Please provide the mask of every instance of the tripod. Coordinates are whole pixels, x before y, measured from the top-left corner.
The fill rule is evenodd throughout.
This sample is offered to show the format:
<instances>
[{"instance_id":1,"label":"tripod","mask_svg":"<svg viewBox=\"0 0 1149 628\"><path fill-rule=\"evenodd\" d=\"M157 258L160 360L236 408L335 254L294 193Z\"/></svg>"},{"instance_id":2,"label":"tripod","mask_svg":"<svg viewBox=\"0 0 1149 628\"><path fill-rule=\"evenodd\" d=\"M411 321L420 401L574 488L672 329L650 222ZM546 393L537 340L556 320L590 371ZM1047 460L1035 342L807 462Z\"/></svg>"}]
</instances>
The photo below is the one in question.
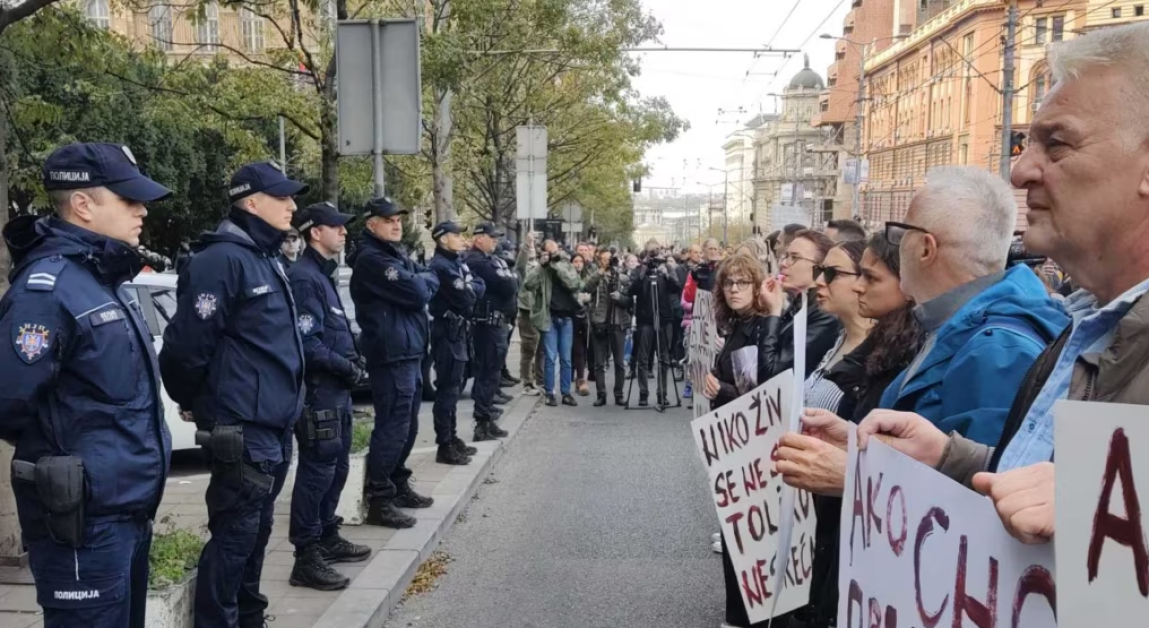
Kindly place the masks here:
<instances>
[{"instance_id":1,"label":"tripod","mask_svg":"<svg viewBox=\"0 0 1149 628\"><path fill-rule=\"evenodd\" d=\"M635 379L631 379L628 385L625 408L629 410L636 409L653 409L661 413L668 408L682 407L682 401L679 393L677 381L670 372L670 386L674 392L675 403L669 406L666 386L669 372L671 367L670 357L667 352L669 348L664 346L664 342L670 341L665 336L659 308L659 296L658 273L648 271L647 284L653 307L654 347L654 360L658 367L656 378L656 405L652 407L646 406L631 407L631 399L635 380L646 375L636 366ZM639 359L646 361L646 356L632 355L632 362L636 365L640 364Z\"/></svg>"}]
</instances>

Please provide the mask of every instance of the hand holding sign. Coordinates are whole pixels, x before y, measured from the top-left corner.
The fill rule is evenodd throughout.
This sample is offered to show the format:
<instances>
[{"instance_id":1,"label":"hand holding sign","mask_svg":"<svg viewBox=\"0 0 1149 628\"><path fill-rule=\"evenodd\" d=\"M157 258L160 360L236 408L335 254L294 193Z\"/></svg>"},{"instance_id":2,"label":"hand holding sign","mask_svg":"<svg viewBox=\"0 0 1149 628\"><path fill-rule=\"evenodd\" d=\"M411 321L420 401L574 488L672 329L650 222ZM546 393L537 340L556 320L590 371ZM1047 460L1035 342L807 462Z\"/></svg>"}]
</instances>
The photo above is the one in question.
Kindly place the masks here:
<instances>
[{"instance_id":1,"label":"hand holding sign","mask_svg":"<svg viewBox=\"0 0 1149 628\"><path fill-rule=\"evenodd\" d=\"M845 451L821 440L807 435L790 432L782 436L776 455L775 468L783 477L785 483L796 488L827 496L841 496L846 472L847 455Z\"/></svg>"},{"instance_id":2,"label":"hand holding sign","mask_svg":"<svg viewBox=\"0 0 1149 628\"><path fill-rule=\"evenodd\" d=\"M847 450L848 437L851 425L834 413L820 408L806 408L801 418L803 433L823 441L844 451Z\"/></svg>"},{"instance_id":3,"label":"hand holding sign","mask_svg":"<svg viewBox=\"0 0 1149 628\"><path fill-rule=\"evenodd\" d=\"M1026 544L1046 543L1053 537L1055 513L1054 504L1054 463L1046 462L1012 470L1004 473L977 473L973 479L973 485L978 492L991 498L1006 530L1015 538Z\"/></svg>"},{"instance_id":4,"label":"hand holding sign","mask_svg":"<svg viewBox=\"0 0 1149 628\"><path fill-rule=\"evenodd\" d=\"M878 409L870 413L860 425L857 432L859 449L866 449L870 437L874 436L892 448L920 462L936 468L942 458L948 441L948 436L919 414Z\"/></svg>"}]
</instances>

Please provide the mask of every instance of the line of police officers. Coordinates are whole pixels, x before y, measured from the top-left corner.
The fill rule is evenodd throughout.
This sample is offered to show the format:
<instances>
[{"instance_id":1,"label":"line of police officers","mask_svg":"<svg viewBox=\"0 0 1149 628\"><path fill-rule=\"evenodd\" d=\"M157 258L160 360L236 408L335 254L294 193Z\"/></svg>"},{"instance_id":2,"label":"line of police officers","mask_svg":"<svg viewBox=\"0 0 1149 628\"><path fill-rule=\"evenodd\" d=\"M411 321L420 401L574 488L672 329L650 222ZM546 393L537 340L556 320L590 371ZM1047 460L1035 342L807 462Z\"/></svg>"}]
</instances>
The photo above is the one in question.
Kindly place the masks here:
<instances>
[{"instance_id":1,"label":"line of police officers","mask_svg":"<svg viewBox=\"0 0 1149 628\"><path fill-rule=\"evenodd\" d=\"M368 524L408 528L416 521L398 508L429 508L432 500L413 491L406 463L417 433L423 357L430 335L439 379L434 413L439 462L465 465L475 451L457 438L455 406L474 333L476 441L506 435L495 423L498 382L509 335L505 313L514 308L518 281L494 251L501 233L490 223L476 229L476 248L464 264L459 226L444 222L433 231L438 247L428 269L414 263L400 246L402 211L385 198L369 202L363 239L352 259L351 291L363 333L357 348L333 275L352 217L323 202L297 213L293 197L307 191L272 162L251 163L235 172L229 189L230 213L215 231L203 235L179 275L177 311L167 327L158 361L139 305L122 286L143 267L137 251L147 205L173 193L142 174L129 148L114 144L73 144L55 151L44 164L44 182L56 214L13 218L2 232L13 259L10 289L0 301L0 328L11 333L11 351L0 351L0 369L9 378L0 391L0 437L14 444L13 491L46 628L143 626L152 528L167 476L172 444L161 404L161 380L171 398L197 421L197 437L212 461L206 498L211 536L200 557L195 604L196 627L263 627L268 600L259 589L274 507L291 463L293 440L300 445L288 536L297 549L290 584L328 590L349 584L330 564L365 560L372 552L341 537L335 509L347 476L351 433L351 390L369 379L376 412L368 459ZM293 222L309 245L297 263L285 271L278 253Z\"/></svg>"}]
</instances>

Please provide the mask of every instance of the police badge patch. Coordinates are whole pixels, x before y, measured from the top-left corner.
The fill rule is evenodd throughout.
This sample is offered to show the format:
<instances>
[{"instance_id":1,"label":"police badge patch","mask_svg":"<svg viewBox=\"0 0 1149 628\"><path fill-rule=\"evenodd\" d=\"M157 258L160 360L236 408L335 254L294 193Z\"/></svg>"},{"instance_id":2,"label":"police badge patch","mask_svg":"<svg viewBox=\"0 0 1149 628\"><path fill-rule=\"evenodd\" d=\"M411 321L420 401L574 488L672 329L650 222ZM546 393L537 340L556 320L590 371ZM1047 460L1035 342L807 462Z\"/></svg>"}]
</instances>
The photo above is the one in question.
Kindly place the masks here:
<instances>
[{"instance_id":1,"label":"police badge patch","mask_svg":"<svg viewBox=\"0 0 1149 628\"><path fill-rule=\"evenodd\" d=\"M208 320L213 316L217 309L217 299L214 294L206 293L202 293L197 296L194 307L197 315L201 320Z\"/></svg>"},{"instance_id":2,"label":"police badge patch","mask_svg":"<svg viewBox=\"0 0 1149 628\"><path fill-rule=\"evenodd\" d=\"M18 354L22 360L28 364L32 364L47 354L50 347L50 331L43 325L27 323L19 326L16 331L15 338L15 346Z\"/></svg>"},{"instance_id":3,"label":"police badge patch","mask_svg":"<svg viewBox=\"0 0 1149 628\"><path fill-rule=\"evenodd\" d=\"M397 269L393 266L387 268L384 274L386 278L390 281L397 281L399 277L399 273Z\"/></svg>"},{"instance_id":4,"label":"police badge patch","mask_svg":"<svg viewBox=\"0 0 1149 628\"><path fill-rule=\"evenodd\" d=\"M460 278L456 278L453 282L453 287L457 290L462 290L465 288L465 284L464 280Z\"/></svg>"},{"instance_id":5,"label":"police badge patch","mask_svg":"<svg viewBox=\"0 0 1149 628\"><path fill-rule=\"evenodd\" d=\"M303 314L299 316L298 323L299 330L303 334L307 334L314 328L314 318L309 314Z\"/></svg>"}]
</instances>

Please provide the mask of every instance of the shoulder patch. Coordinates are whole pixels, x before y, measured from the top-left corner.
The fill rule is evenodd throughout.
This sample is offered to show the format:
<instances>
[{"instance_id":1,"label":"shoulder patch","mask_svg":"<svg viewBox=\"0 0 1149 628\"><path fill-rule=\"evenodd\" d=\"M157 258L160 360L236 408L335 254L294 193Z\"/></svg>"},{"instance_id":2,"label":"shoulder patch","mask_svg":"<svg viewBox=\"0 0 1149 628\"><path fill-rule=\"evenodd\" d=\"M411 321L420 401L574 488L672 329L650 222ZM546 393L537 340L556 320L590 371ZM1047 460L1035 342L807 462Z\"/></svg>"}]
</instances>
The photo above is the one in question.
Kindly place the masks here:
<instances>
[{"instance_id":1,"label":"shoulder patch","mask_svg":"<svg viewBox=\"0 0 1149 628\"><path fill-rule=\"evenodd\" d=\"M202 293L197 296L195 303L195 310L198 317L202 320L208 320L213 316L217 309L217 298L214 294L208 293Z\"/></svg>"},{"instance_id":2,"label":"shoulder patch","mask_svg":"<svg viewBox=\"0 0 1149 628\"><path fill-rule=\"evenodd\" d=\"M48 354L53 340L51 332L45 325L30 322L14 325L15 349L20 358L27 364L32 364Z\"/></svg>"},{"instance_id":3,"label":"shoulder patch","mask_svg":"<svg viewBox=\"0 0 1149 628\"><path fill-rule=\"evenodd\" d=\"M389 266L386 270L384 274L386 278L390 281L397 281L399 277L399 271L393 266Z\"/></svg>"},{"instance_id":4,"label":"shoulder patch","mask_svg":"<svg viewBox=\"0 0 1149 628\"><path fill-rule=\"evenodd\" d=\"M457 290L463 290L465 287L465 281L461 278L455 278L453 282L453 287Z\"/></svg>"},{"instance_id":5,"label":"shoulder patch","mask_svg":"<svg viewBox=\"0 0 1149 628\"><path fill-rule=\"evenodd\" d=\"M301 314L298 318L298 325L300 333L305 335L311 332L314 327L315 322L314 317L310 314Z\"/></svg>"}]
</instances>

